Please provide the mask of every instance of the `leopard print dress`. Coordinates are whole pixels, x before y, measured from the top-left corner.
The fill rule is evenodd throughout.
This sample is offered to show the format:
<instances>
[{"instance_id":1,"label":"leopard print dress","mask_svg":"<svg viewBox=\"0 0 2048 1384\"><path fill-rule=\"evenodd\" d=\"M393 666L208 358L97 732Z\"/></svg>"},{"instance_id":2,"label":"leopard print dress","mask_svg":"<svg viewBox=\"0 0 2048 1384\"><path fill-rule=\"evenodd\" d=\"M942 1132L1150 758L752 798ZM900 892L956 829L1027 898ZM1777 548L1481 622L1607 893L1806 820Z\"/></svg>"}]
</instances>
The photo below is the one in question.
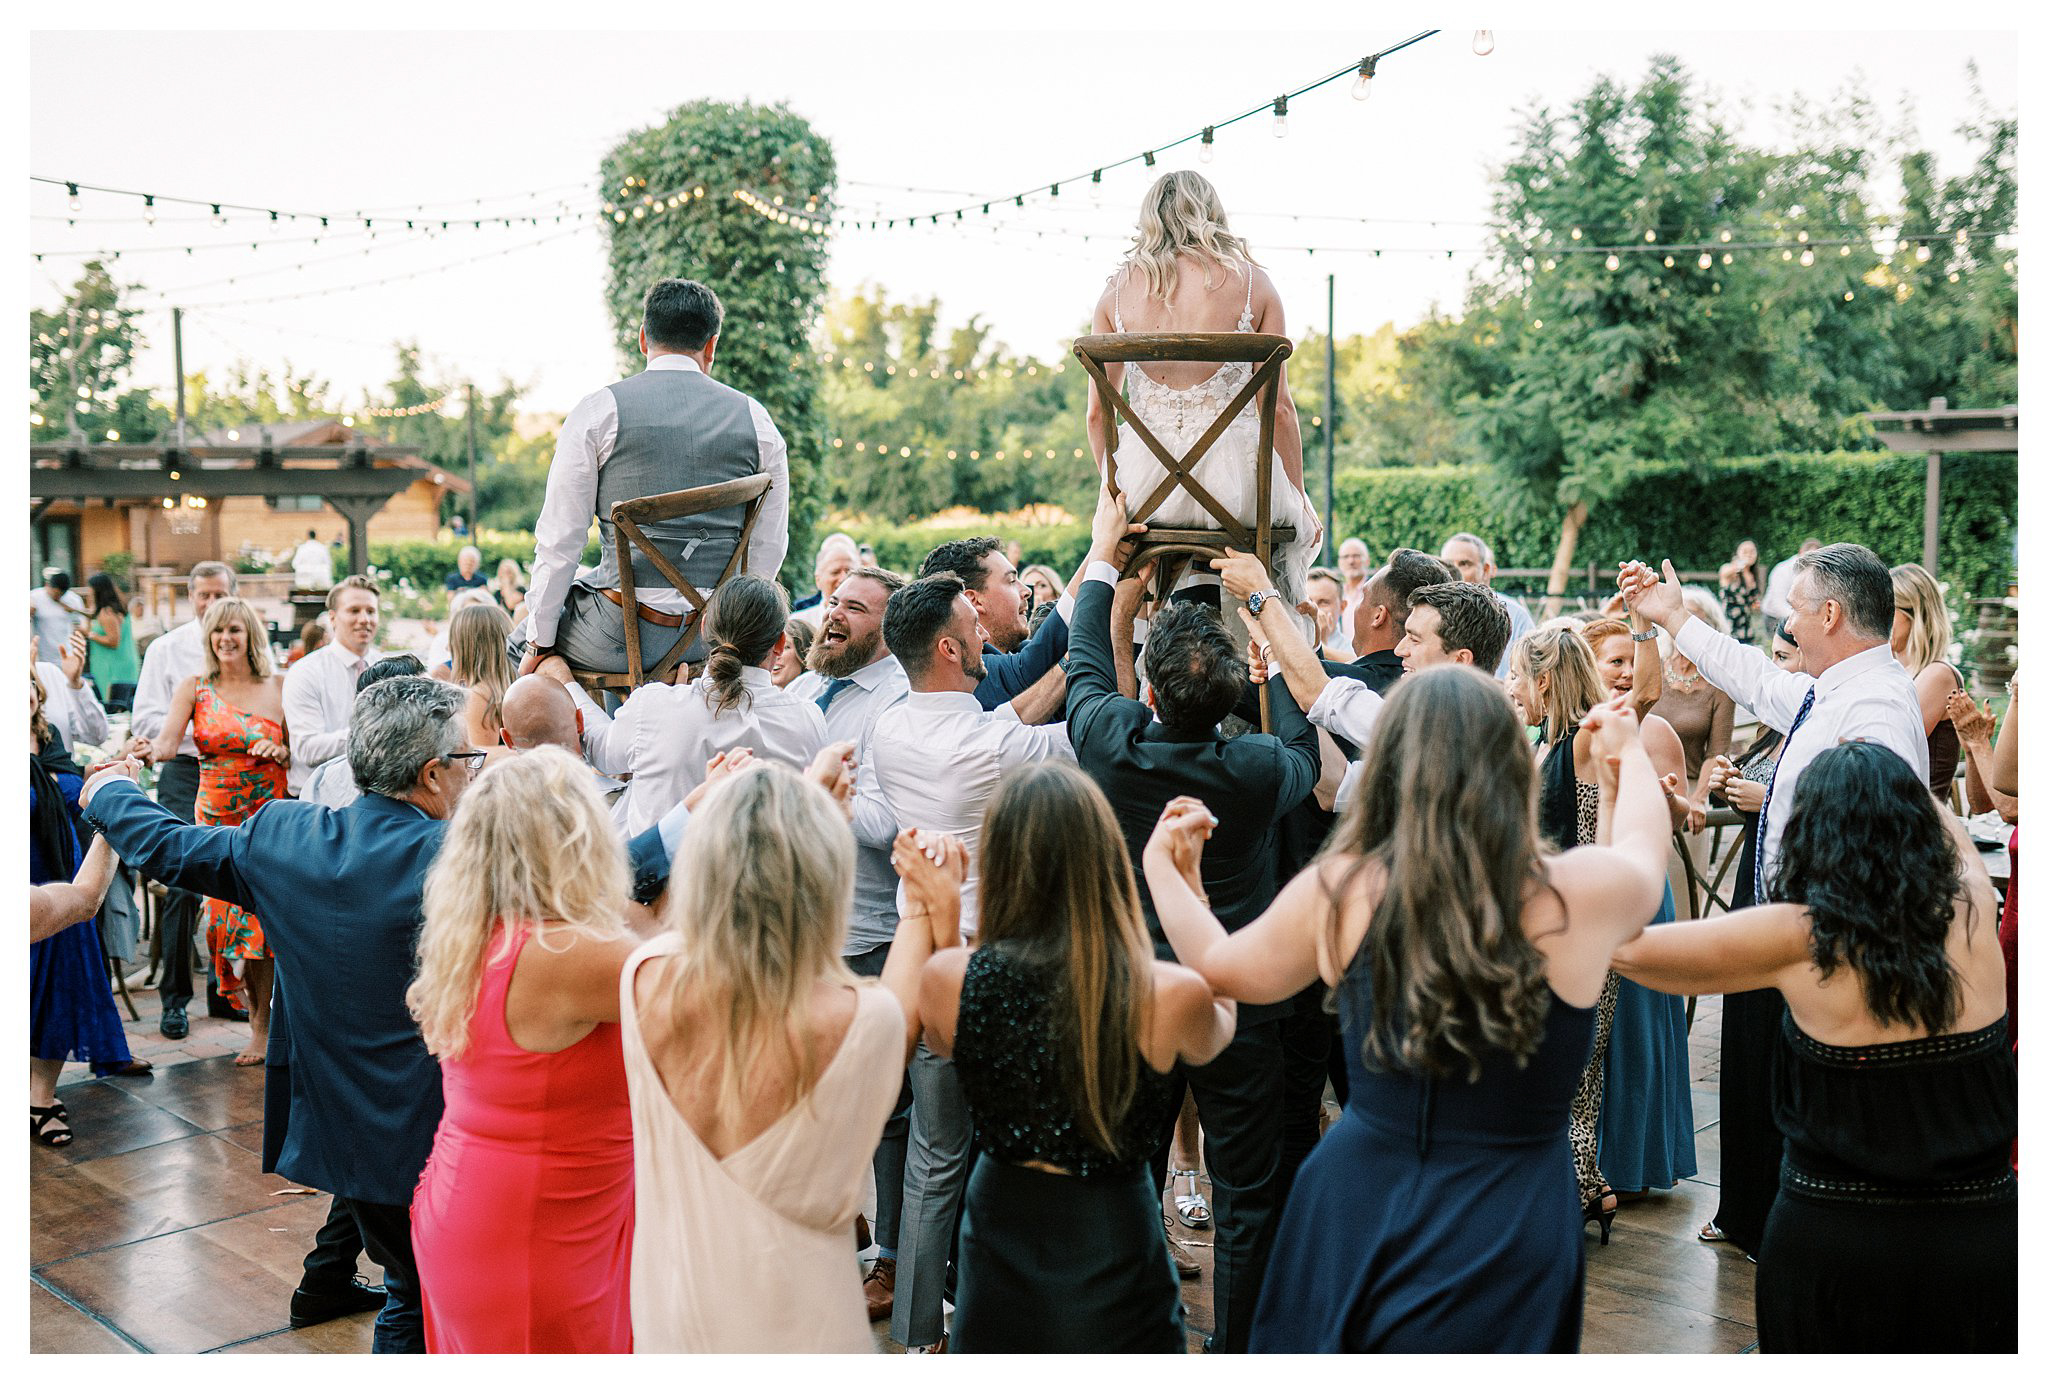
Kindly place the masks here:
<instances>
[{"instance_id":1,"label":"leopard print dress","mask_svg":"<svg viewBox=\"0 0 2048 1384\"><path fill-rule=\"evenodd\" d=\"M1592 1208L1601 1200L1605 1180L1598 1165L1598 1129L1604 1094L1607 1056L1620 981L1617 974L1609 970L1598 1001L1592 1054L1571 1107L1569 1129L1582 1207ZM1598 785L1581 779L1575 783L1576 830L1573 845L1590 845L1596 840L1599 800Z\"/></svg>"}]
</instances>

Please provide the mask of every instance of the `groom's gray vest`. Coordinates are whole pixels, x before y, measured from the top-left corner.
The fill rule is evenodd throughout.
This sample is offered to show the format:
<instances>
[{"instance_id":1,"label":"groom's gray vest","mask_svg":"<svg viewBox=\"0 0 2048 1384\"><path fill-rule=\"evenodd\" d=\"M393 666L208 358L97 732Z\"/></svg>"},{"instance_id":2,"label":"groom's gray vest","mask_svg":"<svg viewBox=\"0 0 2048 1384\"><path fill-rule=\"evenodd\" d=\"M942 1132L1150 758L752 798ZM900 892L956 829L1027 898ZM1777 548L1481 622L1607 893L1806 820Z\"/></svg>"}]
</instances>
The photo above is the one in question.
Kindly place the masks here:
<instances>
[{"instance_id":1,"label":"groom's gray vest","mask_svg":"<svg viewBox=\"0 0 2048 1384\"><path fill-rule=\"evenodd\" d=\"M609 515L616 502L719 483L756 474L761 468L760 444L747 396L694 370L650 370L609 386L618 411L617 441L599 473L596 512L600 527L601 561L579 584L596 590L619 587L617 534ZM650 540L699 590L707 594L718 581L739 540L745 506L737 507L641 526ZM670 584L637 548L633 554L633 577L638 591L670 589Z\"/></svg>"}]
</instances>

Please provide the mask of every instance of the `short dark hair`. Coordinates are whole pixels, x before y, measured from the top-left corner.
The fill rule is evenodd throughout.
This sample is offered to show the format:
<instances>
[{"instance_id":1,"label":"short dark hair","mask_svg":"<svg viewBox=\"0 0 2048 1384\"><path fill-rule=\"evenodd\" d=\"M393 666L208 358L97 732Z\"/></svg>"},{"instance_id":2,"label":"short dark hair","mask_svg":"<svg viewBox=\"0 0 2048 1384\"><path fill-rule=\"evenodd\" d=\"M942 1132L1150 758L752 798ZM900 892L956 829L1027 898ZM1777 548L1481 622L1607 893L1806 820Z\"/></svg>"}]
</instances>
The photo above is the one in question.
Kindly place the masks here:
<instances>
[{"instance_id":1,"label":"short dark hair","mask_svg":"<svg viewBox=\"0 0 2048 1384\"><path fill-rule=\"evenodd\" d=\"M1421 587L1455 581L1455 572L1438 558L1410 547L1399 547L1390 552L1381 571L1374 576L1386 598L1385 602L1396 626L1403 624L1411 610L1413 593Z\"/></svg>"},{"instance_id":2,"label":"short dark hair","mask_svg":"<svg viewBox=\"0 0 2048 1384\"><path fill-rule=\"evenodd\" d=\"M1877 554L1858 543L1835 543L1798 557L1796 571L1811 572L1816 594L1841 604L1850 627L1865 638L1889 639L1895 612L1895 597L1889 568Z\"/></svg>"},{"instance_id":3,"label":"short dark hair","mask_svg":"<svg viewBox=\"0 0 2048 1384\"><path fill-rule=\"evenodd\" d=\"M693 280L666 277L656 283L647 291L643 314L643 327L650 346L659 346L672 351L696 352L721 332L724 308L710 287Z\"/></svg>"},{"instance_id":4,"label":"short dark hair","mask_svg":"<svg viewBox=\"0 0 2048 1384\"><path fill-rule=\"evenodd\" d=\"M883 639L911 679L921 679L931 669L936 641L946 633L955 617L954 604L966 589L956 576L944 572L914 580L891 595L884 613Z\"/></svg>"},{"instance_id":5,"label":"short dark hair","mask_svg":"<svg viewBox=\"0 0 2048 1384\"><path fill-rule=\"evenodd\" d=\"M955 540L940 544L928 553L919 567L918 578L924 578L943 573L950 574L959 580L964 590L979 592L985 586L987 575L984 559L1003 548L1002 540L991 536Z\"/></svg>"},{"instance_id":6,"label":"short dark hair","mask_svg":"<svg viewBox=\"0 0 2048 1384\"><path fill-rule=\"evenodd\" d=\"M1440 639L1446 651L1469 650L1475 667L1488 672L1497 669L1510 641L1512 621L1502 600L1485 585L1461 581L1445 581L1417 588L1409 596L1410 607L1425 606L1437 610L1441 622Z\"/></svg>"},{"instance_id":7,"label":"short dark hair","mask_svg":"<svg viewBox=\"0 0 2048 1384\"><path fill-rule=\"evenodd\" d=\"M399 677L424 675L425 667L421 659L409 653L388 656L368 665L358 677L356 684L356 691L358 695L376 684ZM309 622L308 629L317 628L317 622Z\"/></svg>"},{"instance_id":8,"label":"short dark hair","mask_svg":"<svg viewBox=\"0 0 2048 1384\"><path fill-rule=\"evenodd\" d=\"M1145 668L1161 723L1173 731L1213 728L1237 703L1247 680L1247 663L1214 610L1199 601L1177 601L1168 604L1150 624L1144 649Z\"/></svg>"},{"instance_id":9,"label":"short dark hair","mask_svg":"<svg viewBox=\"0 0 2048 1384\"><path fill-rule=\"evenodd\" d=\"M72 586L72 578L67 571L57 568L51 568L44 571L44 583L61 594L69 591Z\"/></svg>"}]
</instances>

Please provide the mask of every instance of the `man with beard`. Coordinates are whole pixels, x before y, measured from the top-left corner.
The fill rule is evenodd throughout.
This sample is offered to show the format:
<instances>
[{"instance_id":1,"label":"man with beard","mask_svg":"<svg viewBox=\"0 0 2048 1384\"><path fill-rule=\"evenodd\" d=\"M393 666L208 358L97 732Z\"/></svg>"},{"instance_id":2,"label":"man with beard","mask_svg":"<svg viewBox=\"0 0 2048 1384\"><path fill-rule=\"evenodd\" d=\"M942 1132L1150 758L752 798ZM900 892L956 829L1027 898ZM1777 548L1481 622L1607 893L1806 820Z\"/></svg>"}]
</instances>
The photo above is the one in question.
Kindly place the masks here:
<instances>
[{"instance_id":1,"label":"man with beard","mask_svg":"<svg viewBox=\"0 0 2048 1384\"><path fill-rule=\"evenodd\" d=\"M1062 720L1066 679L1059 669L1068 647L1068 629L1074 607L1071 596L1061 598L1035 635L1030 632L1029 589L1020 580L1017 567L994 536L951 541L934 548L920 564L919 578L949 573L959 581L988 641L982 651L983 673L973 692L980 707L989 711L1013 702L1019 719L1030 725ZM1068 587L1078 585L1081 573L1076 573Z\"/></svg>"},{"instance_id":2,"label":"man with beard","mask_svg":"<svg viewBox=\"0 0 2048 1384\"><path fill-rule=\"evenodd\" d=\"M1013 704L986 711L974 695L986 674L982 650L989 637L959 578L946 572L911 582L889 598L881 634L907 677L908 694L877 716L870 730L863 776L871 769L885 810L896 827L952 832L969 853L962 893L961 936L971 940L976 930L979 839L984 814L1005 770L1052 758L1075 759L1065 725L1023 725ZM891 1336L906 1347L944 1350L943 1301L947 1260L967 1175L971 1122L952 1062L932 1054L921 1040L908 1067L914 1096L910 1148L905 1168L898 1282L893 1304ZM844 646L820 641L828 650Z\"/></svg>"},{"instance_id":3,"label":"man with beard","mask_svg":"<svg viewBox=\"0 0 2048 1384\"><path fill-rule=\"evenodd\" d=\"M902 701L910 688L902 666L883 638L884 615L891 597L906 584L897 574L867 565L845 572L823 603L819 634L807 658L807 668L827 680L818 701L831 743L850 742L856 747L857 780L853 823L857 843L854 891L843 955L849 968L861 976L878 977L887 960L898 919L895 870L889 862L897 825L882 797L870 757L870 733L879 714ZM876 1210L873 1234L877 1252L863 1283L870 1321L888 1317L893 1309L897 1248L909 1130L910 1084L906 1078L875 1154Z\"/></svg>"}]
</instances>

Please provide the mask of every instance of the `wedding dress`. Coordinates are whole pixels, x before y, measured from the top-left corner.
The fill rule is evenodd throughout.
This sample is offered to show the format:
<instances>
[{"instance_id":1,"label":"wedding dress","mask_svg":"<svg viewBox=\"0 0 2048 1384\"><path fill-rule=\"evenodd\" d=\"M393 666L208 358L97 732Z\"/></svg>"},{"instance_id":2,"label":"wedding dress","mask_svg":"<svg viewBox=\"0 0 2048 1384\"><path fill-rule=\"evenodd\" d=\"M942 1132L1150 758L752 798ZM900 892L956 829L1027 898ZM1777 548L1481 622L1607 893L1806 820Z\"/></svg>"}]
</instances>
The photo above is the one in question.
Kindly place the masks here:
<instances>
[{"instance_id":1,"label":"wedding dress","mask_svg":"<svg viewBox=\"0 0 2048 1384\"><path fill-rule=\"evenodd\" d=\"M1156 381L1136 362L1127 365L1124 376L1129 406L1172 456L1185 456L1252 376L1255 366L1249 362L1227 362L1194 387L1174 388ZM1256 527L1259 423L1256 399L1242 409L1191 470L1192 478L1247 528ZM1303 599L1305 578L1320 548L1321 529L1312 505L1287 476L1276 450L1272 465L1270 522L1275 529L1292 526L1295 536L1289 543L1275 541L1268 567L1288 606ZM1169 472L1126 422L1119 423L1116 450L1117 486L1134 513ZM1184 488L1177 487L1144 522L1156 528L1220 528L1217 519ZM1235 330L1243 334L1252 331L1251 276L1247 265L1245 303ZM1118 285L1112 314L1116 332L1124 333Z\"/></svg>"}]
</instances>

